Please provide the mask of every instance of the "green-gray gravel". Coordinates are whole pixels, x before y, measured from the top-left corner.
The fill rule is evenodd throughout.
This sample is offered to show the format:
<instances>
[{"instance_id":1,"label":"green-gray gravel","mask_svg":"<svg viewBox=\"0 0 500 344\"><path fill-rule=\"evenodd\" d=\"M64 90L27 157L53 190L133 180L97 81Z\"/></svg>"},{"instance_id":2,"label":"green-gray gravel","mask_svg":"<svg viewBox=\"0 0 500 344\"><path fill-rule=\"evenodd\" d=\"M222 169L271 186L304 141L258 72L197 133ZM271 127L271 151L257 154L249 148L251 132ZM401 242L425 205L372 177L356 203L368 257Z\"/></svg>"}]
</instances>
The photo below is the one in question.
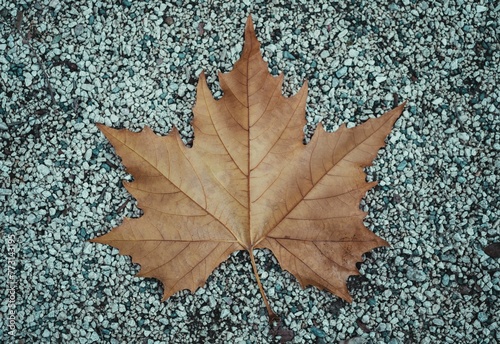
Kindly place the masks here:
<instances>
[{"instance_id":1,"label":"green-gray gravel","mask_svg":"<svg viewBox=\"0 0 500 344\"><path fill-rule=\"evenodd\" d=\"M495 343L500 341L499 317L500 261L487 256L482 248L500 240L499 224L500 80L500 6L494 0L400 1L250 1L63 1L59 0L19 1L6 0L0 4L0 217L2 228L2 290L0 339L4 342L63 343L279 343L282 339L292 343ZM110 247L85 242L120 224L124 217L140 216L134 200L120 183L129 177L113 149L93 124L98 122L136 131L147 125L163 136L176 126L187 143L193 135L190 125L198 75L203 69L216 98L222 95L215 72L229 71L241 52L244 22L251 11L263 52L272 73L285 72L284 95L294 94L306 78L309 82L306 136L320 120L330 132L343 123L353 127L407 99L407 107L368 173L368 180L379 180L379 185L368 193L360 206L367 212L366 225L392 245L369 253L360 267L361 276L348 280L354 302L349 305L335 296L315 288L302 289L292 275L280 269L270 251L255 252L263 283L274 310L282 316L282 327L271 328L246 253L236 253L214 271L204 287L193 294L183 291L161 303L161 285L157 280L133 277L139 267ZM15 276L10 283L9 260L15 249ZM15 309L15 330L9 327L8 311ZM10 301L10 287L15 288L15 301Z\"/></svg>"}]
</instances>

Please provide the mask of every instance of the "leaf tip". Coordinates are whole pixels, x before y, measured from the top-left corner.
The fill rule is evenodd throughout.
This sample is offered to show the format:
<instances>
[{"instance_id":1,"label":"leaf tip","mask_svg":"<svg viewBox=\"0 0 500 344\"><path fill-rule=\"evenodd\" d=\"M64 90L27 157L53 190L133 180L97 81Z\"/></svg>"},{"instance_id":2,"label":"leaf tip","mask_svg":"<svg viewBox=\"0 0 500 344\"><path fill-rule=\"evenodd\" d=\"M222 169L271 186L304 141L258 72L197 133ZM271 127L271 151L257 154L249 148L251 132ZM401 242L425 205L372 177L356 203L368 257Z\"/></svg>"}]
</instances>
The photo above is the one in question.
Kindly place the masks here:
<instances>
[{"instance_id":1,"label":"leaf tip","mask_svg":"<svg viewBox=\"0 0 500 344\"><path fill-rule=\"evenodd\" d=\"M297 92L295 96L300 95L300 97L304 97L307 98L308 90L308 80L306 79L305 78L301 86L301 87L298 92ZM304 98L304 104L305 102L306 98L305 100Z\"/></svg>"},{"instance_id":2,"label":"leaf tip","mask_svg":"<svg viewBox=\"0 0 500 344\"><path fill-rule=\"evenodd\" d=\"M405 101L392 110L397 116L398 118L402 113L403 111L406 106L407 102L407 100L405 100Z\"/></svg>"},{"instance_id":3,"label":"leaf tip","mask_svg":"<svg viewBox=\"0 0 500 344\"><path fill-rule=\"evenodd\" d=\"M254 26L253 21L251 14L247 17L247 20L245 26L244 36L245 40L245 44L246 44L253 41L253 42L257 42L257 46L261 46L257 39Z\"/></svg>"},{"instance_id":4,"label":"leaf tip","mask_svg":"<svg viewBox=\"0 0 500 344\"><path fill-rule=\"evenodd\" d=\"M350 305L353 301L353 299L352 297L347 290L345 292L338 294L338 296L348 303L350 303Z\"/></svg>"},{"instance_id":5,"label":"leaf tip","mask_svg":"<svg viewBox=\"0 0 500 344\"><path fill-rule=\"evenodd\" d=\"M132 188L131 183L132 185L133 181L123 180L122 179L122 184L129 193L131 193ZM126 170L127 172L127 169Z\"/></svg>"},{"instance_id":6,"label":"leaf tip","mask_svg":"<svg viewBox=\"0 0 500 344\"><path fill-rule=\"evenodd\" d=\"M88 239L87 242L92 243L99 243L103 244L103 242L101 238L103 237L101 236L97 237L96 237L92 239Z\"/></svg>"},{"instance_id":7,"label":"leaf tip","mask_svg":"<svg viewBox=\"0 0 500 344\"><path fill-rule=\"evenodd\" d=\"M249 17L247 17L245 29L249 29L254 30L252 14L250 12L248 16Z\"/></svg>"},{"instance_id":8,"label":"leaf tip","mask_svg":"<svg viewBox=\"0 0 500 344\"><path fill-rule=\"evenodd\" d=\"M97 123L95 124L98 129L103 133L105 133L103 132L107 129L105 128L109 128L104 124L102 123Z\"/></svg>"},{"instance_id":9,"label":"leaf tip","mask_svg":"<svg viewBox=\"0 0 500 344\"><path fill-rule=\"evenodd\" d=\"M386 240L379 238L379 243L378 241L379 246L377 247L390 247L391 245Z\"/></svg>"},{"instance_id":10,"label":"leaf tip","mask_svg":"<svg viewBox=\"0 0 500 344\"><path fill-rule=\"evenodd\" d=\"M373 181L366 184L368 184L367 186L368 190L369 190L378 185L379 183L379 181Z\"/></svg>"},{"instance_id":11,"label":"leaf tip","mask_svg":"<svg viewBox=\"0 0 500 344\"><path fill-rule=\"evenodd\" d=\"M171 290L166 290L166 285L162 282L164 281L159 281L162 283L164 290L161 300L161 302L163 302L165 301L173 295L175 293Z\"/></svg>"}]
</instances>

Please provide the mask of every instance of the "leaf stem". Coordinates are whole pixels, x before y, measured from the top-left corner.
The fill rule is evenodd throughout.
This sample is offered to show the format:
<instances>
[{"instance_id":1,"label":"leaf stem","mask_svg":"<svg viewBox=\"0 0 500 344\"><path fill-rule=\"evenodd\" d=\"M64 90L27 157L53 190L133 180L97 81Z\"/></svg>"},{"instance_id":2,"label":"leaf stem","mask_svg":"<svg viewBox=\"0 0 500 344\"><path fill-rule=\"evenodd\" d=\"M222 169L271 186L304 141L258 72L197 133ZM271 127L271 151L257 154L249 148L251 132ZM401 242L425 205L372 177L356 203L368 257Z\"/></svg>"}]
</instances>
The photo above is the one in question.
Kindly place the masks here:
<instances>
[{"instance_id":1,"label":"leaf stem","mask_svg":"<svg viewBox=\"0 0 500 344\"><path fill-rule=\"evenodd\" d=\"M266 296L259 276L252 249L248 250L248 251L250 255L251 262L253 269L254 274L256 278L259 289L268 312L269 320L270 323L273 323L275 321L279 320L279 318L274 312L271 308Z\"/></svg>"}]
</instances>

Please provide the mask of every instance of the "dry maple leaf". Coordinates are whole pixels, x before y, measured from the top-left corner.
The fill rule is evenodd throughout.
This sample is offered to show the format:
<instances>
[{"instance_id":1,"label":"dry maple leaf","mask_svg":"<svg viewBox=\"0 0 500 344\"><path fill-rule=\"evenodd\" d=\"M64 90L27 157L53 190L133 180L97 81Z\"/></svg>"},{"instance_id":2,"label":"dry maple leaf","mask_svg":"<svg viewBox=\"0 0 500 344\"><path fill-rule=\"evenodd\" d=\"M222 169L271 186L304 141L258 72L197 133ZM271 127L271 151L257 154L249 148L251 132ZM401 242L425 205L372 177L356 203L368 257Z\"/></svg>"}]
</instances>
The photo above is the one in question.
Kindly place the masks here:
<instances>
[{"instance_id":1,"label":"dry maple leaf","mask_svg":"<svg viewBox=\"0 0 500 344\"><path fill-rule=\"evenodd\" d=\"M250 16L246 24L244 50L230 73L218 75L224 95L220 100L214 100L202 72L198 85L193 124L195 136L193 148L185 147L176 130L165 137L156 136L148 126L140 133L114 129L98 124L99 128L113 145L135 180L124 185L138 201L138 206L145 214L137 219L126 218L122 224L109 233L90 241L111 245L119 249L121 254L131 256L133 261L141 266L138 276L158 278L164 285L163 300L183 289L194 291L205 283L212 271L234 251L247 250L257 282L271 319L275 317L265 295L256 267L253 249L268 248L273 252L282 268L292 273L303 286L313 285L331 292L348 301L352 301L346 286L347 276L359 274L354 263L361 261L363 252L388 244L366 228L362 222L366 214L359 209L359 201L376 182L366 183L363 168L371 164L403 109L404 104L377 118L351 129L342 126L333 134L319 128L308 145L303 144L307 82L295 96L286 98L281 94L283 75L272 77L262 57Z\"/></svg>"}]
</instances>

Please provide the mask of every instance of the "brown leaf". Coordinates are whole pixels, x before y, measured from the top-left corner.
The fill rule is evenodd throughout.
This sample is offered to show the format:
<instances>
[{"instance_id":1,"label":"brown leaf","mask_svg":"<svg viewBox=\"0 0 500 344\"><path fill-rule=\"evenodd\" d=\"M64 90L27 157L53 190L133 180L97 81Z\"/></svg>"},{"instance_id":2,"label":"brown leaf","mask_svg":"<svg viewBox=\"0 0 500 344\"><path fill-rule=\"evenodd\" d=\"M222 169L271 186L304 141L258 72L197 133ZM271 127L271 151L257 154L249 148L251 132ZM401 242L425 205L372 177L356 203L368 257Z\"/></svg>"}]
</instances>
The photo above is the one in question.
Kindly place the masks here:
<instances>
[{"instance_id":1,"label":"brown leaf","mask_svg":"<svg viewBox=\"0 0 500 344\"><path fill-rule=\"evenodd\" d=\"M303 286L313 285L331 292L348 301L352 301L346 286L347 277L358 274L355 263L362 261L362 254L376 247L389 245L362 225L365 213L358 208L360 200L377 182L366 183L363 168L370 165L403 109L404 104L377 118L351 129L343 125L334 134L325 132L320 125L309 144L302 144L307 88L307 81L296 95L286 99L282 94L283 73L276 78L269 74L267 64L263 61L250 16L245 31L245 42L242 55L230 73L218 75L224 95L220 100L214 100L202 72L198 85L193 124L195 135L193 148L186 148L176 130L164 137L157 137L148 126L140 133L113 129L100 124L98 126L112 144L135 180L131 183L125 182L125 187L138 201L138 206L145 214L137 219L126 218L122 224L109 233L90 241L112 245L141 265L139 276L158 278L164 285L163 300L183 289L195 290L203 285L213 270L233 252L239 250L248 250L256 279L271 318L275 316L268 303L258 276L253 250L257 248L268 248L274 253L282 268L291 272Z\"/></svg>"}]
</instances>

